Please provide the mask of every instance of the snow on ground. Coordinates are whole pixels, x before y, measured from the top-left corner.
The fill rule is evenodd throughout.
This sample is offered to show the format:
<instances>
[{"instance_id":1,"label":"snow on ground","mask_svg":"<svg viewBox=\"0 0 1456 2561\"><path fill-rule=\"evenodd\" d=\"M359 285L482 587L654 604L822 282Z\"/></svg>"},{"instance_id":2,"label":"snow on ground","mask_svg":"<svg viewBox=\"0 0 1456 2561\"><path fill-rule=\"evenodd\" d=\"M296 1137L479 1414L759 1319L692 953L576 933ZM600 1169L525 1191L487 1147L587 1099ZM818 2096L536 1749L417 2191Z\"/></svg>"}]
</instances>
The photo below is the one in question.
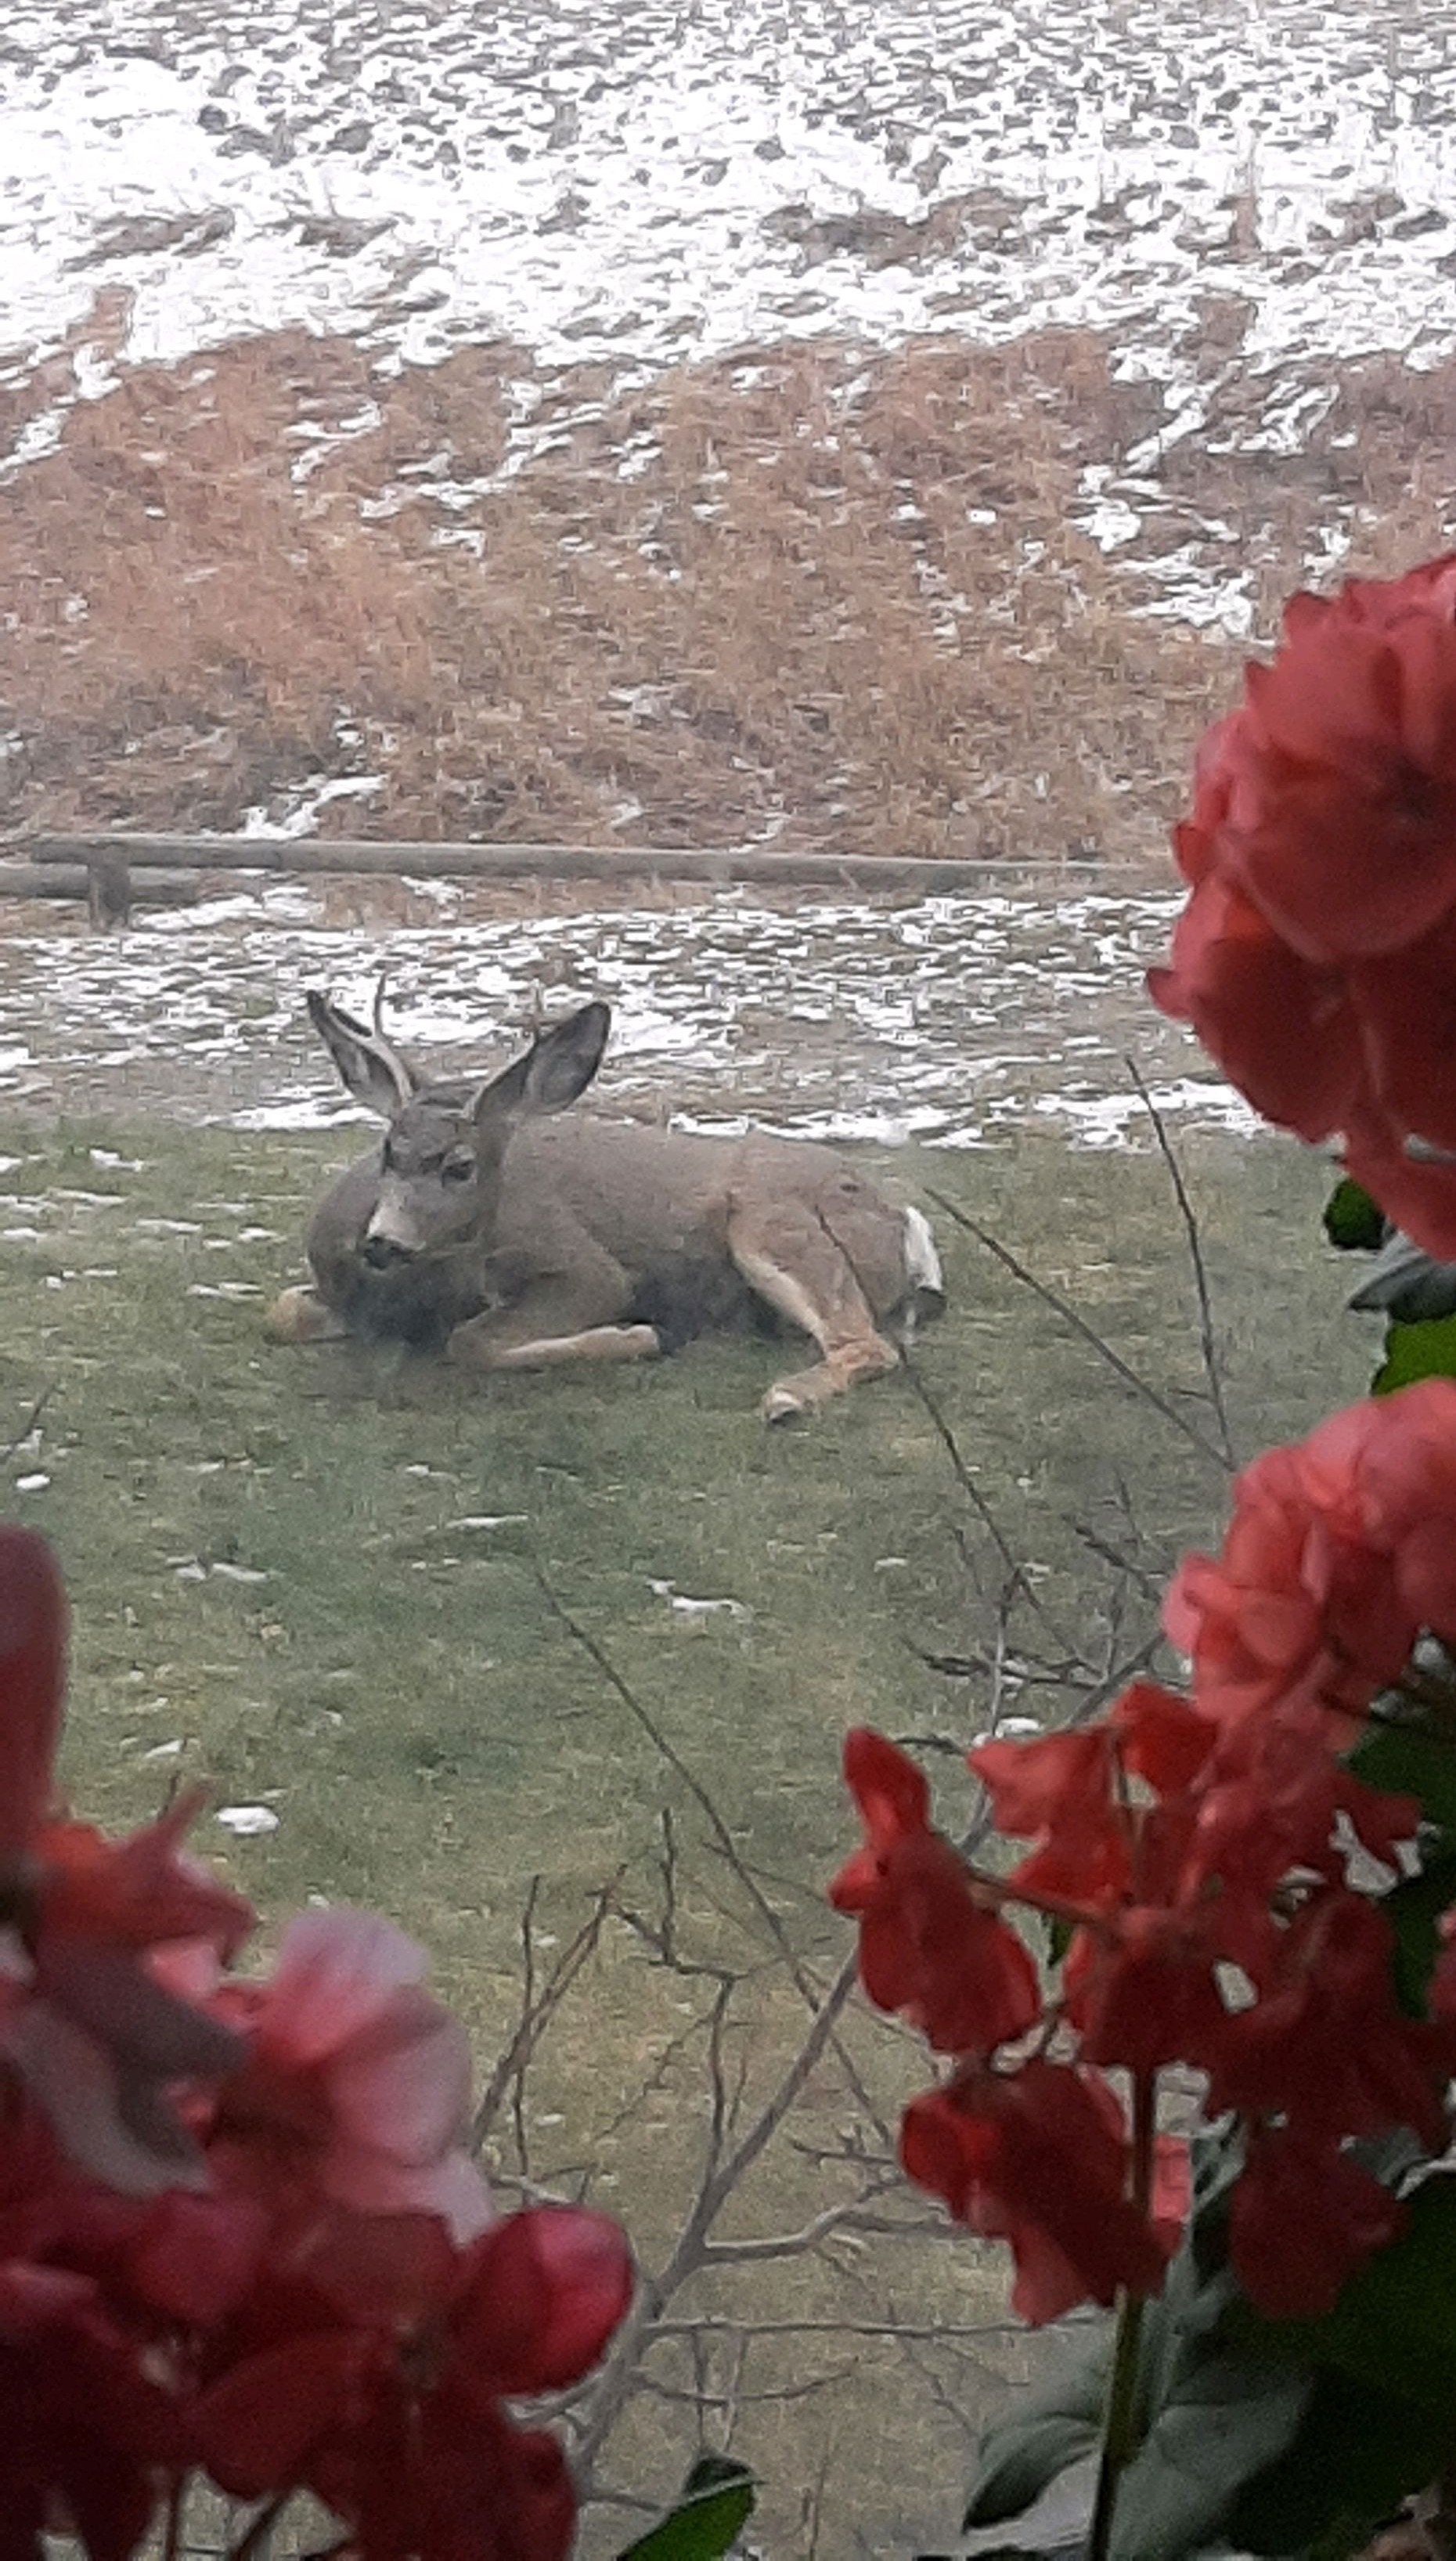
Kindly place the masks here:
<instances>
[{"instance_id":1,"label":"snow on ground","mask_svg":"<svg viewBox=\"0 0 1456 2561\"><path fill-rule=\"evenodd\" d=\"M939 896L909 903L769 905L729 891L688 906L375 930L320 927L307 889L272 887L148 920L122 937L20 936L0 940L0 1102L73 1110L153 1110L243 1125L316 1127L363 1116L344 1094L304 1015L303 991L317 985L367 1007L376 973L386 971L390 1027L405 1050L451 1074L498 1059L540 1003L554 1014L599 994L614 1006L613 1038L595 1099L603 1110L674 1112L682 1125L721 1127L751 1117L771 1128L868 1144L985 1145L1020 1125L1047 1125L1087 1146L1136 1143L1144 1116L1124 1062L1134 1056L1160 1107L1183 1126L1252 1127L1239 1101L1212 1077L1189 1037L1153 1012L1142 971L1165 948L1177 901L1167 896L1105 894Z\"/></svg>"}]
</instances>

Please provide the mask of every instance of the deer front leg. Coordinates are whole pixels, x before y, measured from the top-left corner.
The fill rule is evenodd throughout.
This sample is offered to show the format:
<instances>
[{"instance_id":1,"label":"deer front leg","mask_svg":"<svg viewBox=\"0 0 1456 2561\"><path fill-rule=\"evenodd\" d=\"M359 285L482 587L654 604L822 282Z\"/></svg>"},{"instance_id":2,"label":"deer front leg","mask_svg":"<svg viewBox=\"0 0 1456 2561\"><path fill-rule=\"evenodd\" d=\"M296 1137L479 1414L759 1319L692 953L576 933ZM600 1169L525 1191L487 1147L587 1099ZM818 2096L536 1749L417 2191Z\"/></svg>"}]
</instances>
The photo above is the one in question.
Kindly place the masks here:
<instances>
[{"instance_id":1,"label":"deer front leg","mask_svg":"<svg viewBox=\"0 0 1456 2561\"><path fill-rule=\"evenodd\" d=\"M344 1321L310 1284L286 1288L268 1309L264 1321L266 1332L275 1342L302 1344L342 1338L348 1331Z\"/></svg>"},{"instance_id":2,"label":"deer front leg","mask_svg":"<svg viewBox=\"0 0 1456 2561\"><path fill-rule=\"evenodd\" d=\"M655 1327L644 1324L587 1327L568 1334L537 1336L524 1340L504 1340L491 1318L482 1316L456 1329L446 1345L446 1357L464 1367L486 1371L534 1370L579 1362L616 1364L656 1357L662 1347Z\"/></svg>"},{"instance_id":3,"label":"deer front leg","mask_svg":"<svg viewBox=\"0 0 1456 2561\"><path fill-rule=\"evenodd\" d=\"M662 1347L654 1326L623 1321L632 1295L625 1274L604 1254L570 1275L536 1280L507 1306L490 1309L455 1328L446 1345L446 1357L463 1367L484 1371L538 1369L578 1362L621 1363L656 1357Z\"/></svg>"}]
</instances>

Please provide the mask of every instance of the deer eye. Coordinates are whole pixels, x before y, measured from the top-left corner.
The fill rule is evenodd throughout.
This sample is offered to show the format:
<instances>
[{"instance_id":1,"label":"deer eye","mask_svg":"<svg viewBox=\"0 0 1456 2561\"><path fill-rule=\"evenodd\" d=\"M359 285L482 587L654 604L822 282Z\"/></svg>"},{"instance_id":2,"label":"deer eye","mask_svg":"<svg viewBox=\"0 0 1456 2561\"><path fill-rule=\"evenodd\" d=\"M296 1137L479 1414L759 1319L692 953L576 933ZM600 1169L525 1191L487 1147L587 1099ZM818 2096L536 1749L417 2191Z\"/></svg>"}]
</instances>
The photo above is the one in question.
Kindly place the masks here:
<instances>
[{"instance_id":1,"label":"deer eye","mask_svg":"<svg viewBox=\"0 0 1456 2561\"><path fill-rule=\"evenodd\" d=\"M457 1184L470 1180L475 1172L475 1159L471 1153L459 1152L446 1158L441 1167L442 1178L446 1183Z\"/></svg>"}]
</instances>

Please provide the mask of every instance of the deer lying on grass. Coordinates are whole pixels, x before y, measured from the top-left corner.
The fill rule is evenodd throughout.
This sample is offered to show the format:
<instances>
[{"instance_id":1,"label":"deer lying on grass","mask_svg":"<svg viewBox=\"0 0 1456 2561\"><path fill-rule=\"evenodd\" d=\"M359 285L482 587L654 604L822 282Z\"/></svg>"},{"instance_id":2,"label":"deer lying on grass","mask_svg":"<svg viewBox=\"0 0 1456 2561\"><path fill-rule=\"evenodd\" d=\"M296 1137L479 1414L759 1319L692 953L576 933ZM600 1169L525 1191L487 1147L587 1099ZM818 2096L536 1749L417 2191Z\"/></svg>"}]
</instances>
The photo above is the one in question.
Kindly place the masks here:
<instances>
[{"instance_id":1,"label":"deer lying on grass","mask_svg":"<svg viewBox=\"0 0 1456 2561\"><path fill-rule=\"evenodd\" d=\"M568 1113L598 1069L611 1021L607 1005L593 1002L545 1030L503 1072L484 1082L423 1079L383 1033L381 982L370 1027L315 992L308 1009L348 1089L389 1122L383 1144L341 1174L315 1210L305 1240L314 1284L284 1290L267 1320L274 1338L295 1343L349 1335L441 1349L461 1367L483 1371L542 1368L569 1361L636 1361L676 1349L695 1335L752 1317L785 1319L817 1344L819 1360L771 1387L761 1406L767 1421L786 1421L897 1363L886 1326L907 1337L917 1319L944 1306L939 1257L922 1214L895 1206L829 1147L764 1136L703 1136Z\"/></svg>"}]
</instances>

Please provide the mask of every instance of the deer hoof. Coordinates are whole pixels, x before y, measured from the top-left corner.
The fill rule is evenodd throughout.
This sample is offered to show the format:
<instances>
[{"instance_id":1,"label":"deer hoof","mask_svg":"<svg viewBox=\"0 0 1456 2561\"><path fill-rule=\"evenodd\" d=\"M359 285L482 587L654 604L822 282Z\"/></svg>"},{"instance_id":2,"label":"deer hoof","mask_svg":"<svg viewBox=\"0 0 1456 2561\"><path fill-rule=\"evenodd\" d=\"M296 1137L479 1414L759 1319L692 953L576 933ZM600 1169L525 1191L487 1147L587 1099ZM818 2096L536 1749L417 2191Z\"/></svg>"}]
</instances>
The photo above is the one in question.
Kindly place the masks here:
<instances>
[{"instance_id":1,"label":"deer hoof","mask_svg":"<svg viewBox=\"0 0 1456 2561\"><path fill-rule=\"evenodd\" d=\"M339 1337L347 1330L342 1322L324 1303L316 1291L305 1284L285 1289L268 1309L264 1321L265 1332L276 1342L296 1345Z\"/></svg>"},{"instance_id":2,"label":"deer hoof","mask_svg":"<svg viewBox=\"0 0 1456 2561\"><path fill-rule=\"evenodd\" d=\"M770 1425L783 1425L801 1419L812 1410L812 1402L801 1398L792 1385L786 1382L779 1382L766 1393L760 1404L760 1414L763 1421Z\"/></svg>"}]
</instances>

